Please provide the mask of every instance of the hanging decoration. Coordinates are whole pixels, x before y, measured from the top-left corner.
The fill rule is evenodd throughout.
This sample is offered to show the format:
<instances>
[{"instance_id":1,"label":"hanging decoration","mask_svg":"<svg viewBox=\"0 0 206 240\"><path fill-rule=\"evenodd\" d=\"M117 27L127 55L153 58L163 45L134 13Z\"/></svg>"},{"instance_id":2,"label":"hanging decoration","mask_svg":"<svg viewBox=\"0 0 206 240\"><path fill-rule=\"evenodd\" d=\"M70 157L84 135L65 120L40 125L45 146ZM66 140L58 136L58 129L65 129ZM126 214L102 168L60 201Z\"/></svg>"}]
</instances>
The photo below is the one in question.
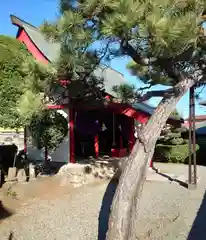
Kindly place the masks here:
<instances>
[{"instance_id":1,"label":"hanging decoration","mask_svg":"<svg viewBox=\"0 0 206 240\"><path fill-rule=\"evenodd\" d=\"M103 123L101 128L102 132L106 130L107 130L107 128L105 124L106 123Z\"/></svg>"}]
</instances>

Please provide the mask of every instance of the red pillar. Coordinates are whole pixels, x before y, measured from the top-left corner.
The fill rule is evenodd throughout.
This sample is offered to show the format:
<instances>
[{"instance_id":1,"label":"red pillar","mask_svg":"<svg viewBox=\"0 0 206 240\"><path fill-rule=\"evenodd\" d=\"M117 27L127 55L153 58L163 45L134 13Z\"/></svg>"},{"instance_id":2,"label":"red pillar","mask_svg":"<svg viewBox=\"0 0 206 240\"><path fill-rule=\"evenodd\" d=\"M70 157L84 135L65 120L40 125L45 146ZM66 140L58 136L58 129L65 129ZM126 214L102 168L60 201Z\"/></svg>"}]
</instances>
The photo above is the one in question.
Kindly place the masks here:
<instances>
[{"instance_id":1,"label":"red pillar","mask_svg":"<svg viewBox=\"0 0 206 240\"><path fill-rule=\"evenodd\" d=\"M69 145L70 151L70 157L69 161L70 163L74 163L76 162L75 159L75 148L74 133L74 110L73 108L69 108L69 133L70 147Z\"/></svg>"},{"instance_id":2,"label":"red pillar","mask_svg":"<svg viewBox=\"0 0 206 240\"><path fill-rule=\"evenodd\" d=\"M135 143L135 139L134 132L135 134L134 123L134 119L132 118L130 118L129 125L129 151L131 152Z\"/></svg>"},{"instance_id":3,"label":"red pillar","mask_svg":"<svg viewBox=\"0 0 206 240\"><path fill-rule=\"evenodd\" d=\"M94 140L94 146L96 158L99 158L99 136L97 135L95 135Z\"/></svg>"},{"instance_id":4,"label":"red pillar","mask_svg":"<svg viewBox=\"0 0 206 240\"><path fill-rule=\"evenodd\" d=\"M149 168L153 168L153 159L151 159L149 164Z\"/></svg>"}]
</instances>

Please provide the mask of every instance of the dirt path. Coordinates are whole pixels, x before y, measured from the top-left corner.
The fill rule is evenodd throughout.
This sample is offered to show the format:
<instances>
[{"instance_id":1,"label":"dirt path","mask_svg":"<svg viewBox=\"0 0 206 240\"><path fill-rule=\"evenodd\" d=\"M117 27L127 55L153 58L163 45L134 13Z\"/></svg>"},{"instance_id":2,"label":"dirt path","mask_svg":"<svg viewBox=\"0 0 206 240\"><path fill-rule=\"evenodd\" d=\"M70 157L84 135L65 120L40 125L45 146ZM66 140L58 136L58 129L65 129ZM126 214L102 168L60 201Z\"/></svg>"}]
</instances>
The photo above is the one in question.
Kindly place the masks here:
<instances>
[{"instance_id":1,"label":"dirt path","mask_svg":"<svg viewBox=\"0 0 206 240\"><path fill-rule=\"evenodd\" d=\"M75 189L62 187L62 190L56 182L46 181L41 186L36 185L34 188L39 189L39 197L30 198L17 208L17 213L5 218L0 225L0 240L8 240L9 233L14 232L14 240L40 240L44 239L53 240L104 240L107 228L108 214L115 188L115 184L102 181L94 184ZM206 222L206 200L205 196L206 180L204 177L206 174L206 168L202 167L197 171L201 178L197 191L189 191L176 183L148 181L145 184L141 201L139 222L137 224L138 234L140 240L172 240L176 239L181 240L206 240L206 234L205 228ZM43 197L42 192L45 192Z\"/></svg>"},{"instance_id":2,"label":"dirt path","mask_svg":"<svg viewBox=\"0 0 206 240\"><path fill-rule=\"evenodd\" d=\"M38 178L38 180L32 181L28 183L19 184L15 183L11 184L5 183L1 189L0 190L1 211L0 212L0 223L3 221L4 217L12 215L18 212L18 209L29 204L29 203L34 201L38 199L40 200L47 199L53 199L58 198L62 195L68 194L73 188L70 186L65 187L63 186L60 187L60 183L58 178L54 177L41 177L43 178Z\"/></svg>"}]
</instances>

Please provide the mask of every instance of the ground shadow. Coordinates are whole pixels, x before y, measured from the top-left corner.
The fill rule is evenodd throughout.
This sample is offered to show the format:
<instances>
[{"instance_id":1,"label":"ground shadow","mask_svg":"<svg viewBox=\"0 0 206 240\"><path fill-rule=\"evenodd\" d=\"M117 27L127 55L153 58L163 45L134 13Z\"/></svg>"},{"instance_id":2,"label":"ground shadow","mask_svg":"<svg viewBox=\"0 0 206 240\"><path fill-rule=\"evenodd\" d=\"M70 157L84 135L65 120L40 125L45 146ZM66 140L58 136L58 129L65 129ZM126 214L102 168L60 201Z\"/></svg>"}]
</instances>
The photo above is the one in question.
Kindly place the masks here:
<instances>
[{"instance_id":1,"label":"ground shadow","mask_svg":"<svg viewBox=\"0 0 206 240\"><path fill-rule=\"evenodd\" d=\"M8 240L13 240L14 239L13 234L11 231L8 238Z\"/></svg>"},{"instance_id":2,"label":"ground shadow","mask_svg":"<svg viewBox=\"0 0 206 240\"><path fill-rule=\"evenodd\" d=\"M108 225L110 210L115 192L115 191L117 187L117 181L112 179L108 185L107 187L103 198L101 207L99 215L98 224L98 240L105 240L106 238L106 234L108 229Z\"/></svg>"},{"instance_id":3,"label":"ground shadow","mask_svg":"<svg viewBox=\"0 0 206 240\"><path fill-rule=\"evenodd\" d=\"M188 183L182 181L175 178L173 178L170 176L166 174L159 172L159 170L157 168L153 167L152 169L159 175L166 178L170 181L176 182L181 186L185 188L188 188Z\"/></svg>"},{"instance_id":4,"label":"ground shadow","mask_svg":"<svg viewBox=\"0 0 206 240\"><path fill-rule=\"evenodd\" d=\"M12 214L13 213L8 210L6 209L5 208L0 200L0 220L2 220L6 218L11 216Z\"/></svg>"},{"instance_id":5,"label":"ground shadow","mask_svg":"<svg viewBox=\"0 0 206 240\"><path fill-rule=\"evenodd\" d=\"M206 238L206 204L206 193L205 193L201 204L199 210L198 209L197 215L194 221L189 234L187 240L205 240Z\"/></svg>"}]
</instances>

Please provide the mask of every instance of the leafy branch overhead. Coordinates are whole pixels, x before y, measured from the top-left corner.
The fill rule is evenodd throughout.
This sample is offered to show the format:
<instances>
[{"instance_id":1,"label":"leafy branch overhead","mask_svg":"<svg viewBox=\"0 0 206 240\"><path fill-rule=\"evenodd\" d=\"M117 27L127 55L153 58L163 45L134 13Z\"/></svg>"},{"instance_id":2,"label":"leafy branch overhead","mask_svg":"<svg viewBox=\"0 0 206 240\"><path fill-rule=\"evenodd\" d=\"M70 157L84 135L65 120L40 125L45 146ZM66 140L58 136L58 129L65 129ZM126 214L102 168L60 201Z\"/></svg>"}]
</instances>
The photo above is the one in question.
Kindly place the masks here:
<instances>
[{"instance_id":1,"label":"leafy branch overhead","mask_svg":"<svg viewBox=\"0 0 206 240\"><path fill-rule=\"evenodd\" d=\"M99 1L93 0L81 0L76 3L71 0L60 0L60 14L56 21L52 23L46 21L40 28L50 41L56 41L61 42L61 53L57 65L58 72L74 80L80 80L84 82L86 87L94 69L99 65L101 60L107 60L113 57L128 56L133 60L127 67L142 81L149 86L160 84L173 87L189 74L197 81L203 81L206 72L205 68L206 58L206 43L204 33L201 26L204 20L202 16L206 8L204 0L167 0L163 1L157 0L152 1L148 0L143 1L137 0L103 0ZM174 94L178 89L171 88L168 92L151 92L146 98L154 96L165 96L165 94ZM141 91L136 94L141 96ZM198 68L199 72L195 73Z\"/></svg>"}]
</instances>

